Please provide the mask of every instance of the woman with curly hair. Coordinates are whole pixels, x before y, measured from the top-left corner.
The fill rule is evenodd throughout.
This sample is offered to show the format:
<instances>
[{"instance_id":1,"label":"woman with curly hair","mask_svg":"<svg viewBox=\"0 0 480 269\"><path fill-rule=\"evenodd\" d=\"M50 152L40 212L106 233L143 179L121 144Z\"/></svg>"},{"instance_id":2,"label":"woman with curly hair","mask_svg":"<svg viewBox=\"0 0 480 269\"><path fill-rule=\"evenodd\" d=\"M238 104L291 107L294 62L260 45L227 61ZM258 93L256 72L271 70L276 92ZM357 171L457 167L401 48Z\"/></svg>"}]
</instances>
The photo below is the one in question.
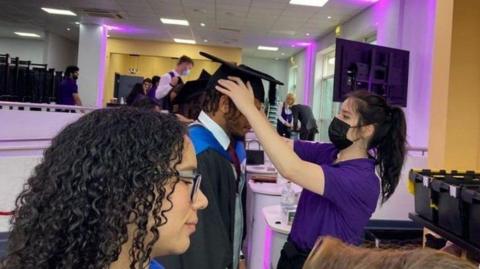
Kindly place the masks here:
<instances>
[{"instance_id":1,"label":"woman with curly hair","mask_svg":"<svg viewBox=\"0 0 480 269\"><path fill-rule=\"evenodd\" d=\"M35 169L16 201L7 254L0 267L7 269L50 268L111 268L147 268L153 257L186 252L190 242L189 236L194 232L197 221L197 210L207 207L207 200L198 187L202 178L195 171L197 163L193 148L184 128L173 116L130 108L96 110L68 126L52 140L52 145L45 151L43 160Z\"/></svg>"}]
</instances>

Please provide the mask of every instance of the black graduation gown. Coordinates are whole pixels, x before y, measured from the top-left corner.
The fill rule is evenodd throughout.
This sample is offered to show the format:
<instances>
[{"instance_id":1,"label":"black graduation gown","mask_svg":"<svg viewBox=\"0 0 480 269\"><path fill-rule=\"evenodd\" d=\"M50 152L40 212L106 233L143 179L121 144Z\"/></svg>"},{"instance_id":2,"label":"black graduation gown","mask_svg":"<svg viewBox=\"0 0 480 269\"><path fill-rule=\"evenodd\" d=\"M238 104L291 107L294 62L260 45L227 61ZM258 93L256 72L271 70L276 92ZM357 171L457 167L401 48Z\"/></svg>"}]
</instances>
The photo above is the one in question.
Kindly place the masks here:
<instances>
[{"instance_id":1,"label":"black graduation gown","mask_svg":"<svg viewBox=\"0 0 480 269\"><path fill-rule=\"evenodd\" d=\"M187 252L181 255L164 257L158 259L166 269L220 269L231 268L232 264L233 250L234 221L235 207L235 200L237 188L237 181L234 174L232 164L223 156L213 149L208 149L197 155L198 166L197 170L202 176L201 189L208 199L208 207L204 210L198 211L199 219L196 231L191 237L191 243Z\"/></svg>"}]
</instances>

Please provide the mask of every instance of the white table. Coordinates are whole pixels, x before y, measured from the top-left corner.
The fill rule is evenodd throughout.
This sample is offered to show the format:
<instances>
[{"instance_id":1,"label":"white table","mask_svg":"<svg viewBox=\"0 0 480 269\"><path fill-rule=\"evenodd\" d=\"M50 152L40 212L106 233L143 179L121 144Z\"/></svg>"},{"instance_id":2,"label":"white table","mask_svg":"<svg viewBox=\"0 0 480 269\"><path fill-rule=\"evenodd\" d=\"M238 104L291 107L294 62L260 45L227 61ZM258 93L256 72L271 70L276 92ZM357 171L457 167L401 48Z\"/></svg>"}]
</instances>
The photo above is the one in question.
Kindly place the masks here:
<instances>
[{"instance_id":1,"label":"white table","mask_svg":"<svg viewBox=\"0 0 480 269\"><path fill-rule=\"evenodd\" d=\"M253 269L269 268L269 262L265 260L265 256L269 257L269 250L265 251L266 234L265 233L267 227L264 216L263 208L274 205L279 205L281 197L282 184L270 183L257 183L249 179L247 187L247 213L246 211L247 222L246 253L248 268ZM292 186L297 193L301 192L301 188L293 183Z\"/></svg>"},{"instance_id":2,"label":"white table","mask_svg":"<svg viewBox=\"0 0 480 269\"><path fill-rule=\"evenodd\" d=\"M286 242L292 226L282 223L281 210L280 205L274 205L263 208L263 212L265 223L267 224L265 230L265 244L264 265L262 268L266 269L273 268L273 269L277 268L278 261L280 257L281 250Z\"/></svg>"}]
</instances>

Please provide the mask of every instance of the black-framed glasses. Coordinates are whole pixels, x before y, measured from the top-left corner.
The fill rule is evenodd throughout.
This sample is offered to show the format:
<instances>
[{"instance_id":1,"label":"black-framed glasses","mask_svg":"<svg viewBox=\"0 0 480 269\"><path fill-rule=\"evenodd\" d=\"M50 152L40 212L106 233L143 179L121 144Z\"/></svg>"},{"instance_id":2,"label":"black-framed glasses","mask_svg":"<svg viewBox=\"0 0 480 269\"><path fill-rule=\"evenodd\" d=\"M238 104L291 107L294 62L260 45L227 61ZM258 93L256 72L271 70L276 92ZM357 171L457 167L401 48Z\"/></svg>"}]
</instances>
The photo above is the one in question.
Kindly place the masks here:
<instances>
[{"instance_id":1,"label":"black-framed glasses","mask_svg":"<svg viewBox=\"0 0 480 269\"><path fill-rule=\"evenodd\" d=\"M202 178L201 174L198 173L194 170L190 171L179 171L178 174L179 179L185 182L192 184L192 187L190 195L191 203L193 203L197 200L201 182Z\"/></svg>"}]
</instances>

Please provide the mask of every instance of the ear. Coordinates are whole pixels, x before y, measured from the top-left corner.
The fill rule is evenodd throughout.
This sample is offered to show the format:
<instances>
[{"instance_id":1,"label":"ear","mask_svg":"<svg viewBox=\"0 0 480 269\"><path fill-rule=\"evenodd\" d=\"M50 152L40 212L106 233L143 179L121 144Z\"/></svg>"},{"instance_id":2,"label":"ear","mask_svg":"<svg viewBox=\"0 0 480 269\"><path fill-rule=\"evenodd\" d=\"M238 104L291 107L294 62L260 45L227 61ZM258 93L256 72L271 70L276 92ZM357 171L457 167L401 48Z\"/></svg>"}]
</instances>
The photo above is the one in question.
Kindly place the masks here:
<instances>
[{"instance_id":1,"label":"ear","mask_svg":"<svg viewBox=\"0 0 480 269\"><path fill-rule=\"evenodd\" d=\"M366 125L362 127L361 128L362 136L365 138L371 138L373 136L375 129L374 125L372 124L368 124L370 125Z\"/></svg>"},{"instance_id":2,"label":"ear","mask_svg":"<svg viewBox=\"0 0 480 269\"><path fill-rule=\"evenodd\" d=\"M230 106L229 97L225 95L221 95L219 102L219 109L222 113L227 114L230 110Z\"/></svg>"}]
</instances>

